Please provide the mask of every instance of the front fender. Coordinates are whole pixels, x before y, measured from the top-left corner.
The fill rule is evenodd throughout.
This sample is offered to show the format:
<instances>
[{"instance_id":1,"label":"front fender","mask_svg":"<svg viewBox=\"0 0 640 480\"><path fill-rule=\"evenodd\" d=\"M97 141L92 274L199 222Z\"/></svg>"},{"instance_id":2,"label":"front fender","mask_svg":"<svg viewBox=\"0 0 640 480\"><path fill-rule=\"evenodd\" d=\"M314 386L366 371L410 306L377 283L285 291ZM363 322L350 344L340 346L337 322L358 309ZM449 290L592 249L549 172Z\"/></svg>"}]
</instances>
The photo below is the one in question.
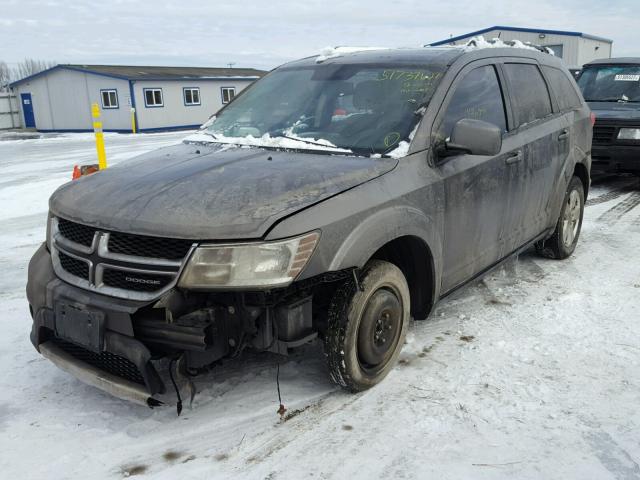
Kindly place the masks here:
<instances>
[{"instance_id":1,"label":"front fender","mask_svg":"<svg viewBox=\"0 0 640 480\"><path fill-rule=\"evenodd\" d=\"M414 236L423 240L431 251L434 259L434 270L438 275L440 271L439 259L441 258L441 240L437 234L435 221L416 208L408 206L392 206L378 211L367 217L355 227L338 248L329 265L329 270L339 270L351 267L363 267L375 252L388 242L404 236Z\"/></svg>"},{"instance_id":2,"label":"front fender","mask_svg":"<svg viewBox=\"0 0 640 480\"><path fill-rule=\"evenodd\" d=\"M297 280L302 280L330 271L336 271L353 267L363 267L375 252L387 243L400 237L411 236L420 240L429 250L435 262L431 270L437 290L441 276L442 241L443 189L441 179L428 167L424 154L415 154L404 158L398 167L391 172L333 197L302 211L278 223L268 234L267 240L285 238L314 230L321 230L321 236L316 250Z\"/></svg>"}]
</instances>

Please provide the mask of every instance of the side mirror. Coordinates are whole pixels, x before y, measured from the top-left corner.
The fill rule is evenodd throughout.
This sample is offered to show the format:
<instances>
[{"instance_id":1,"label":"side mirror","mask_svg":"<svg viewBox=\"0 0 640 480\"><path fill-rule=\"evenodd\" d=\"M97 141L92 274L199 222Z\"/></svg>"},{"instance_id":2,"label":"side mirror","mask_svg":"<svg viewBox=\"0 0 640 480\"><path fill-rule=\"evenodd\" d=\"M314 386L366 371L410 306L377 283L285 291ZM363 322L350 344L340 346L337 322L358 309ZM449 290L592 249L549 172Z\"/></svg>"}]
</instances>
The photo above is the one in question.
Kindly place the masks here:
<instances>
[{"instance_id":1,"label":"side mirror","mask_svg":"<svg viewBox=\"0 0 640 480\"><path fill-rule=\"evenodd\" d=\"M450 142L447 142L446 149L450 154L454 152L462 152L473 155L482 155L491 156L496 155L501 151L502 145L502 132L500 128L494 124L478 120L465 118L460 120L455 124L450 138Z\"/></svg>"}]
</instances>

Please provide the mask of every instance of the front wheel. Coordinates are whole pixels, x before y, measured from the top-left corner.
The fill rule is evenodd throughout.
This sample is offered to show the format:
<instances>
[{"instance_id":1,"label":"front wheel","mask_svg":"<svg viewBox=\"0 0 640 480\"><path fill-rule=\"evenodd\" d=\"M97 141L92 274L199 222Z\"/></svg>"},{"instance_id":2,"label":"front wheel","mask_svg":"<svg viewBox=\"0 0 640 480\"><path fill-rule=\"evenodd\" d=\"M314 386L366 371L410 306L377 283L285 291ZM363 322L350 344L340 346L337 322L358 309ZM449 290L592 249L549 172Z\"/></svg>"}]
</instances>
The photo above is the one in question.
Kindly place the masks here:
<instances>
[{"instance_id":1,"label":"front wheel","mask_svg":"<svg viewBox=\"0 0 640 480\"><path fill-rule=\"evenodd\" d=\"M582 182L578 177L574 176L571 180L564 198L564 201L556 228L552 236L548 239L536 245L537 250L543 255L550 258L559 259L564 259L570 256L574 251L576 247L581 229L584 211L584 188Z\"/></svg>"},{"instance_id":2,"label":"front wheel","mask_svg":"<svg viewBox=\"0 0 640 480\"><path fill-rule=\"evenodd\" d=\"M364 268L359 282L360 288L352 281L348 281L336 290L329 308L328 327L325 339L325 351L332 380L350 391L361 391L369 388L380 382L386 376L396 363L404 342L409 321L410 297L409 289L404 275L398 267L386 261L372 260Z\"/></svg>"}]
</instances>

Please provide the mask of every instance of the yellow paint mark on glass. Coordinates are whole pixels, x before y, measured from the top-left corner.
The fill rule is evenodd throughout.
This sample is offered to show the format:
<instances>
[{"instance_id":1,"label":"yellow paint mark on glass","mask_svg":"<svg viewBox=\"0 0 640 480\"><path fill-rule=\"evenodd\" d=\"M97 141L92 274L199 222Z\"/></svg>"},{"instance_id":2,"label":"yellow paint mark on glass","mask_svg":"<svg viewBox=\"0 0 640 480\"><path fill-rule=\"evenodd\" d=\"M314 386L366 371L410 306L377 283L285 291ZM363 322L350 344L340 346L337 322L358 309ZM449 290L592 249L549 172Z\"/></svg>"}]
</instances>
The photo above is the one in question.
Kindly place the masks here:
<instances>
[{"instance_id":1,"label":"yellow paint mark on glass","mask_svg":"<svg viewBox=\"0 0 640 480\"><path fill-rule=\"evenodd\" d=\"M400 133L396 132L392 132L385 136L384 141L384 146L386 147L390 147L394 145L399 141L401 137Z\"/></svg>"}]
</instances>

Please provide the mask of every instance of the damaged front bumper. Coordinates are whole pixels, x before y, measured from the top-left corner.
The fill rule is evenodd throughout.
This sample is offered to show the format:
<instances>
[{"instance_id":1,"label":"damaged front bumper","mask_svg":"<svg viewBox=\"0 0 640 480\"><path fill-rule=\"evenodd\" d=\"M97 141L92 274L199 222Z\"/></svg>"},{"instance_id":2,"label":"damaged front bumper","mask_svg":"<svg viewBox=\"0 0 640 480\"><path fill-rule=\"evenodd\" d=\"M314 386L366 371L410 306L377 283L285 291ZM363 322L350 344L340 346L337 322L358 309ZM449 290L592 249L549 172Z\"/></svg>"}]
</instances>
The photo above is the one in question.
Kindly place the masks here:
<instances>
[{"instance_id":1,"label":"damaged front bumper","mask_svg":"<svg viewBox=\"0 0 640 480\"><path fill-rule=\"evenodd\" d=\"M153 364L151 353L143 343L135 339L130 315L145 304L119 299L116 304L111 298L74 287L58 279L53 271L50 255L44 243L34 255L29 265L29 280L27 286L27 295L33 320L31 340L35 348L45 357L62 369L84 382L120 398L151 407L163 404L162 396L166 391L165 384ZM60 334L56 324L56 306L62 303L98 310L104 315L101 336L101 348L97 350L90 345L71 341Z\"/></svg>"},{"instance_id":2,"label":"damaged front bumper","mask_svg":"<svg viewBox=\"0 0 640 480\"><path fill-rule=\"evenodd\" d=\"M80 361L51 341L47 341L39 345L40 353L62 370L74 376L81 381L106 392L118 398L132 402L140 405L152 407L163 404L159 399L153 398L146 387L102 370L89 364Z\"/></svg>"},{"instance_id":3,"label":"damaged front bumper","mask_svg":"<svg viewBox=\"0 0 640 480\"><path fill-rule=\"evenodd\" d=\"M313 322L313 289L342 280L351 275L350 271L335 272L273 291L196 292L174 287L153 300L117 298L69 284L57 276L52 266L52 257L44 244L33 256L29 265L27 295L33 320L31 340L35 348L61 368L85 382L118 397L149 406L172 402L174 390L179 401L181 389L187 388L194 394L190 377L204 371L221 359L239 355L244 348L283 355L317 338L320 329Z\"/></svg>"}]
</instances>

